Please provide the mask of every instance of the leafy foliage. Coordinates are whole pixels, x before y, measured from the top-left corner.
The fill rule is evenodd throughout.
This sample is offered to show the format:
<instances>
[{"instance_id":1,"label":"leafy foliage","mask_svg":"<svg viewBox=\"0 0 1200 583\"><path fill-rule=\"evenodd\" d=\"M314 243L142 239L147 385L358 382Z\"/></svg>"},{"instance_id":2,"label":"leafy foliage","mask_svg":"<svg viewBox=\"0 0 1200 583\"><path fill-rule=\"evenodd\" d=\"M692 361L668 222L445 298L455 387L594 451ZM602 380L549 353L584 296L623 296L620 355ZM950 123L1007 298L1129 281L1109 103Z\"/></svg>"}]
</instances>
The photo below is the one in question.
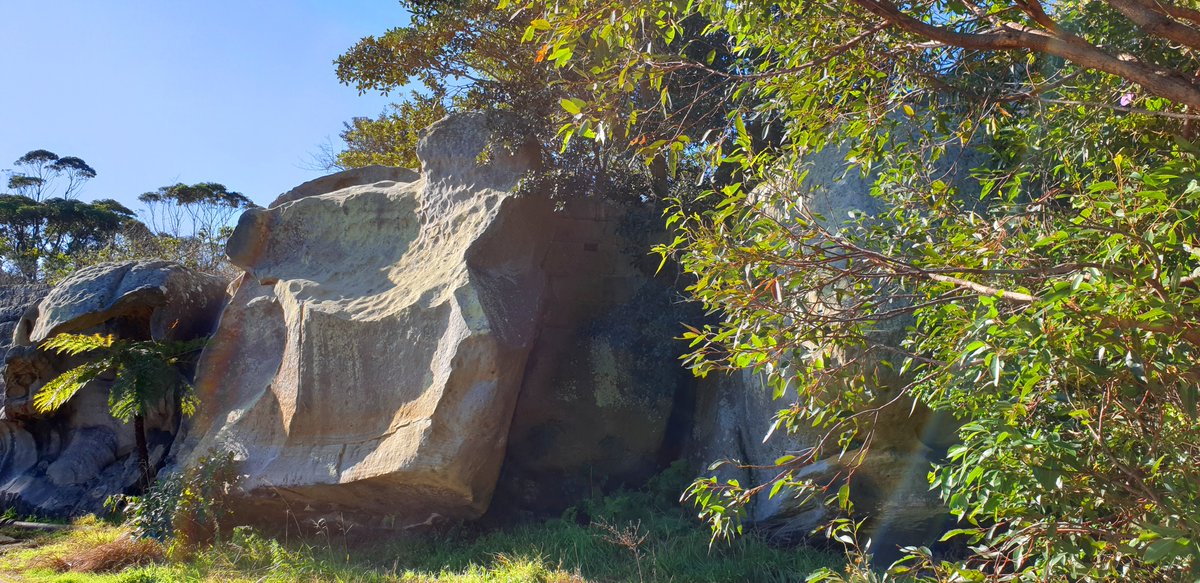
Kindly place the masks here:
<instances>
[{"instance_id":1,"label":"leafy foliage","mask_svg":"<svg viewBox=\"0 0 1200 583\"><path fill-rule=\"evenodd\" d=\"M959 442L929 477L960 521L974 553L963 561L939 563L916 549L912 559L926 575L969 580L1171 579L1196 576L1196 462L1196 287L1196 160L1189 139L1197 88L1186 79L1196 67L1195 47L1174 26L1197 15L1167 2L926 2L897 5L885 0L753 3L641 1L619 5L582 1L522 4L536 15L525 32L579 93L559 103L574 122L561 132L630 145L650 161L666 156L668 169L698 160L710 210L679 196L666 218L681 234L661 251L696 277L689 291L723 321L685 332L695 351L686 363L698 373L749 368L768 376L776 395L798 395L775 421L782 431L817 431L810 448L779 460L775 486L699 481L692 489L718 527L736 529L736 509L755 493L777 494L780 484L817 491L828 486L796 479L796 471L820 460L843 460L849 476L868 453L882 411L923 407L957 418ZM808 166L821 152L871 182L872 206L844 217L822 217L811 205L823 186L806 180ZM686 120L700 118L706 132L687 132ZM1149 13L1167 18L1158 29L1141 20ZM849 509L845 488L828 497ZM690 76L703 91L681 92Z\"/></svg>"},{"instance_id":2,"label":"leafy foliage","mask_svg":"<svg viewBox=\"0 0 1200 583\"><path fill-rule=\"evenodd\" d=\"M115 234L136 222L134 212L114 200L104 199L89 203L65 198L52 198L39 201L23 195L0 194L0 238L5 243L2 255L6 263L17 270L27 281L35 281L43 277L47 268L72 256L93 252L105 246Z\"/></svg>"},{"instance_id":3,"label":"leafy foliage","mask_svg":"<svg viewBox=\"0 0 1200 583\"><path fill-rule=\"evenodd\" d=\"M132 229L106 250L109 255L147 255L174 260L193 268L208 272L228 275L232 270L225 257L224 244L232 232L232 222L242 211L258 206L242 193L229 190L225 185L212 182L204 182L191 185L179 183L141 194L138 198L147 208L149 220L146 230Z\"/></svg>"},{"instance_id":4,"label":"leafy foliage","mask_svg":"<svg viewBox=\"0 0 1200 583\"><path fill-rule=\"evenodd\" d=\"M146 205L150 216L150 229L176 237L191 237L216 236L240 210L257 206L242 193L231 191L221 183L203 182L192 185L179 183L141 194L138 199Z\"/></svg>"},{"instance_id":5,"label":"leafy foliage","mask_svg":"<svg viewBox=\"0 0 1200 583\"><path fill-rule=\"evenodd\" d=\"M94 359L54 378L35 394L33 402L36 409L42 412L53 412L62 407L89 382L105 372L112 371L115 377L109 396L109 404L113 417L128 423L136 416L145 416L151 409L168 397L179 395L183 412L189 415L194 412L196 404L191 385L177 368L184 360L204 346L207 340L202 338L188 341L133 341L98 335L59 334L42 343L41 348L69 355L90 354Z\"/></svg>"},{"instance_id":6,"label":"leafy foliage","mask_svg":"<svg viewBox=\"0 0 1200 583\"><path fill-rule=\"evenodd\" d=\"M657 156L647 165L616 137L625 122L586 123L577 129L572 120L580 117L578 95L590 92L594 79L558 68L571 54L551 51L528 42L530 35L524 28L533 22L533 13L514 4L497 4L489 0L472 0L465 2L401 2L411 15L410 24L392 29L382 36L365 38L336 60L339 80L365 91L409 90L410 98L376 120L356 119L343 135L348 148L337 156L340 164L350 166L379 162L416 166L413 150L416 133L444 112L482 110L506 112L508 121L499 130L498 140L516 148L536 147L538 171L531 173L524 191L546 193L562 201L574 196L597 196L628 202L652 201L695 186L698 166L681 162L681 156ZM660 104L658 91L639 91L634 100L645 108L638 119L641 135L634 140L641 144L665 144L678 138L694 140L713 126L711 118L723 114L725 101L701 85L707 80L697 75L682 75L669 81L670 88L692 95L706 106ZM682 35L701 36L701 26L689 26ZM700 38L694 51L708 50ZM582 52L574 57L581 62L589 57ZM713 66L729 64L727 59L718 59Z\"/></svg>"},{"instance_id":7,"label":"leafy foliage","mask_svg":"<svg viewBox=\"0 0 1200 583\"><path fill-rule=\"evenodd\" d=\"M172 548L187 552L208 544L220 544L222 533L228 530L232 512L230 498L238 487L242 479L234 453L227 449L220 449L199 457L186 468L161 478L150 488L140 496L126 498L123 510L136 535L172 543Z\"/></svg>"},{"instance_id":8,"label":"leafy foliage","mask_svg":"<svg viewBox=\"0 0 1200 583\"><path fill-rule=\"evenodd\" d=\"M137 220L135 212L112 199L85 202L72 198L95 171L80 158L59 156L44 150L34 150L15 162L25 173L10 173L9 186L18 194L0 194L0 255L6 267L27 281L54 281L83 266L105 261L153 258L173 260L202 271L227 274L232 271L224 257L223 246L230 233L232 219L243 210L255 206L250 199L217 183L179 184L163 187L140 196L150 220L150 227ZM66 182L61 196L53 197L62 181Z\"/></svg>"},{"instance_id":9,"label":"leafy foliage","mask_svg":"<svg viewBox=\"0 0 1200 583\"><path fill-rule=\"evenodd\" d=\"M420 163L416 155L416 147L420 131L445 116L447 111L441 101L416 95L412 100L393 106L375 119L359 117L346 124L341 136L347 148L336 155L336 166L343 168L353 168L375 165L418 168Z\"/></svg>"}]
</instances>

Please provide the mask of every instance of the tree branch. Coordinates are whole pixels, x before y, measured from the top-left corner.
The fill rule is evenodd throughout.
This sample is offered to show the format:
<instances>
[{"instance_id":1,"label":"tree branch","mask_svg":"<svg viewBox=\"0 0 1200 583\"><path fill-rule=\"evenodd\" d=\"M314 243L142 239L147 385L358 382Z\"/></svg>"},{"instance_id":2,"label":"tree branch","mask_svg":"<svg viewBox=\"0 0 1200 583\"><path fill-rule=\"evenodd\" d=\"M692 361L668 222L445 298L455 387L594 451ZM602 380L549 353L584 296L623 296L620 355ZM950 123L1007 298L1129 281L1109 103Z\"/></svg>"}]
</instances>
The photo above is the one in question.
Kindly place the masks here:
<instances>
[{"instance_id":1,"label":"tree branch","mask_svg":"<svg viewBox=\"0 0 1200 583\"><path fill-rule=\"evenodd\" d=\"M1200 25L1200 11L1193 9L1175 5L1166 0L1158 0L1156 3L1158 8L1171 17L1181 20L1185 20Z\"/></svg>"},{"instance_id":2,"label":"tree branch","mask_svg":"<svg viewBox=\"0 0 1200 583\"><path fill-rule=\"evenodd\" d=\"M1026 14L1035 22L1039 25L1056 34L1062 34L1062 30L1056 21L1055 21L1046 13L1042 4L1039 0L1016 0L1017 3Z\"/></svg>"},{"instance_id":3,"label":"tree branch","mask_svg":"<svg viewBox=\"0 0 1200 583\"><path fill-rule=\"evenodd\" d=\"M1079 37L1065 33L1057 35L1015 23L1008 23L995 32L977 33L964 33L933 25L905 13L889 0L850 0L855 4L907 32L947 45L966 49L987 51L1020 49L1056 56L1085 67L1115 75L1140 85L1151 93L1183 105L1200 108L1200 88L1175 71L1154 66L1128 56L1117 57L1098 48Z\"/></svg>"},{"instance_id":4,"label":"tree branch","mask_svg":"<svg viewBox=\"0 0 1200 583\"><path fill-rule=\"evenodd\" d=\"M1155 36L1196 49L1200 49L1200 30L1180 23L1172 19L1162 7L1154 0L1106 0L1106 2L1149 35Z\"/></svg>"},{"instance_id":5,"label":"tree branch","mask_svg":"<svg viewBox=\"0 0 1200 583\"><path fill-rule=\"evenodd\" d=\"M1043 102L1064 105L1070 105L1101 108L1130 113L1174 119L1185 120L1200 120L1200 114L1194 114L1166 111L1155 111L1142 108L1137 108L1110 104L1100 102L1071 100L1040 97L1036 98Z\"/></svg>"}]
</instances>

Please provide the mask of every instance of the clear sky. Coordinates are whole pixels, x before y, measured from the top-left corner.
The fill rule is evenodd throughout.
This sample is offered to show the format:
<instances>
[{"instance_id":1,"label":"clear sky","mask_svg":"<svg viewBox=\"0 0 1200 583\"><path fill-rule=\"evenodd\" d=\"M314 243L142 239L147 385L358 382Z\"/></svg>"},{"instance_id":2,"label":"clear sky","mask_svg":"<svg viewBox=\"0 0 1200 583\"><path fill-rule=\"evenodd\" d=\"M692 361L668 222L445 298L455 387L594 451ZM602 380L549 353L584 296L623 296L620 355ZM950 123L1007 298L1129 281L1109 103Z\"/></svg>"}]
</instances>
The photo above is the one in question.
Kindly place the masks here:
<instances>
[{"instance_id":1,"label":"clear sky","mask_svg":"<svg viewBox=\"0 0 1200 583\"><path fill-rule=\"evenodd\" d=\"M363 36L380 33L407 20L396 0L0 0L0 169L12 168L11 162L29 150L41 148L85 159L99 174L82 190L82 199L115 198L138 210L137 194L178 182L218 181L263 205L290 188L323 173L304 168L327 140L336 144L343 122L354 116L376 116L390 100L376 94L359 96L355 89L338 84L331 61Z\"/></svg>"}]
</instances>

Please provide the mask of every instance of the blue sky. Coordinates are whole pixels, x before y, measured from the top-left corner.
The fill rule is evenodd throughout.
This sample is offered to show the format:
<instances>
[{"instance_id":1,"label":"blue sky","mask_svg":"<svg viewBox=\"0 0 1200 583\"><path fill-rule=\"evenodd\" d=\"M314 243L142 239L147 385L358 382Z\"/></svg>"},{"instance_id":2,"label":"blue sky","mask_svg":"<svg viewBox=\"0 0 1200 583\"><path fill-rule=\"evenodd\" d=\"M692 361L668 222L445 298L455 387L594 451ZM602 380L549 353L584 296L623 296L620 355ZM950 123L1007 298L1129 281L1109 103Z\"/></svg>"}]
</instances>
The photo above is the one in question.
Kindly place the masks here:
<instances>
[{"instance_id":1,"label":"blue sky","mask_svg":"<svg viewBox=\"0 0 1200 583\"><path fill-rule=\"evenodd\" d=\"M377 115L390 100L376 94L363 95L337 82L331 61L365 35L380 33L407 20L396 0L56 0L0 0L0 66L4 80L0 95L0 169L12 168L11 162L29 150L40 148L85 159L99 174L83 189L81 199L115 198L136 209L136 195L174 182L218 181L263 205L293 186L323 173L305 168L327 139L336 144L343 122L356 115Z\"/></svg>"}]
</instances>

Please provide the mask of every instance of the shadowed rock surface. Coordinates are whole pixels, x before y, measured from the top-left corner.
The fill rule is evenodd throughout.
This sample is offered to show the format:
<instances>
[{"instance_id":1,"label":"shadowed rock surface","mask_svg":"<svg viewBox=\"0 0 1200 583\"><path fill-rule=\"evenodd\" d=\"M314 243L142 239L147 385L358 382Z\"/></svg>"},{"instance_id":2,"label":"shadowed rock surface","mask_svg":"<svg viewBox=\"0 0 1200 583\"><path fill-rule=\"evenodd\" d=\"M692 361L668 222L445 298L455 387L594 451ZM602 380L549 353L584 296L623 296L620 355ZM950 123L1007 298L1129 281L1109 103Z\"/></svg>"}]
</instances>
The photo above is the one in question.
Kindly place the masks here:
<instances>
[{"instance_id":1,"label":"shadowed rock surface","mask_svg":"<svg viewBox=\"0 0 1200 583\"><path fill-rule=\"evenodd\" d=\"M897 557L897 545L920 545L936 540L944 530L949 515L935 492L930 492L927 477L931 462L941 457L954 438L953 427L905 398L896 399L896 390L905 384L890 367L880 366L877 358L858 359L871 393L871 408L889 403L874 423L872 445L862 464L852 464L857 450L851 449L841 460L828 459L800 470L795 477L833 486L829 492L815 498L819 503L835 492L852 470L852 500L859 518L872 518L861 534L872 539L874 556L885 566ZM819 437L815 430L803 427L792 436L782 429L771 431L779 410L791 407L797 400L793 393L774 400L764 378L743 370L730 375L713 374L697 387L695 422L691 425L688 456L698 469L718 460L729 461L708 474L736 480L745 487L772 481L782 470L774 463L784 455L801 456ZM874 179L855 172L846 173L845 150L831 147L808 159L806 183L796 184L790 181L797 173L760 186L759 189L778 188L802 194L804 206L832 232L852 213L877 214L881 209L880 202L869 195ZM749 520L778 541L789 542L808 537L831 516L823 506L797 499L785 489L775 497L755 496L747 508ZM877 340L886 345L899 346L907 321L893 321L879 326ZM965 170L942 163L951 179L964 185L968 199L971 193ZM954 155L980 159L977 151L965 150ZM833 362L852 360L845 355L829 354Z\"/></svg>"},{"instance_id":2,"label":"shadowed rock surface","mask_svg":"<svg viewBox=\"0 0 1200 583\"><path fill-rule=\"evenodd\" d=\"M7 350L0 431L0 492L6 503L22 512L61 516L103 511L103 501L110 495L124 492L136 483L138 475L133 428L111 417L106 399L112 378L106 375L89 383L59 411L48 416L32 409L32 397L48 380L85 361L87 355L72 357L41 351L36 345L57 333L109 334L128 339L184 340L210 334L225 300L225 281L172 263L158 261L103 264L82 269L45 294L45 298L27 308L13 327L12 346ZM168 453L180 423L177 404L165 403L147 421L153 461L158 464Z\"/></svg>"}]
</instances>

